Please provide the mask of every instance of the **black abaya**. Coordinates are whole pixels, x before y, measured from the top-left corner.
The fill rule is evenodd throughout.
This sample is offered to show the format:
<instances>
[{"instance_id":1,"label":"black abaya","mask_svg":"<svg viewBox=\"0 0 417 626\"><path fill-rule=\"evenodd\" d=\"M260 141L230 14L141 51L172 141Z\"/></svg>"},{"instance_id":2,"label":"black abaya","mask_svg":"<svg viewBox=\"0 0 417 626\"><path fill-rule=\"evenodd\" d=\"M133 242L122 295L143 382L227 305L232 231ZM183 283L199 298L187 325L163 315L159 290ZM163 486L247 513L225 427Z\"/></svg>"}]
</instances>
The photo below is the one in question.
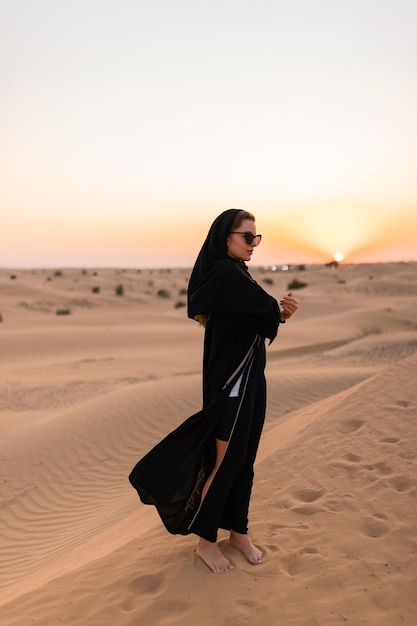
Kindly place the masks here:
<instances>
[{"instance_id":1,"label":"black abaya","mask_svg":"<svg viewBox=\"0 0 417 626\"><path fill-rule=\"evenodd\" d=\"M249 275L246 265L227 256L226 241L237 211L233 209L223 213L214 223L199 255L190 280L188 296L188 311L190 318L200 314L210 314L205 333L203 367L203 408L184 422L157 445L136 464L128 479L137 491L143 503L155 505L167 531L176 534L194 533L210 541L216 541L218 527L246 533L248 508L253 479L253 466L265 416L266 390L264 373L265 361L265 338L275 339L280 319L278 303L259 286ZM222 438L227 437L227 449L223 460L202 502L201 491L214 465L215 457L215 437ZM237 396L230 399L230 392L239 380Z\"/></svg>"}]
</instances>

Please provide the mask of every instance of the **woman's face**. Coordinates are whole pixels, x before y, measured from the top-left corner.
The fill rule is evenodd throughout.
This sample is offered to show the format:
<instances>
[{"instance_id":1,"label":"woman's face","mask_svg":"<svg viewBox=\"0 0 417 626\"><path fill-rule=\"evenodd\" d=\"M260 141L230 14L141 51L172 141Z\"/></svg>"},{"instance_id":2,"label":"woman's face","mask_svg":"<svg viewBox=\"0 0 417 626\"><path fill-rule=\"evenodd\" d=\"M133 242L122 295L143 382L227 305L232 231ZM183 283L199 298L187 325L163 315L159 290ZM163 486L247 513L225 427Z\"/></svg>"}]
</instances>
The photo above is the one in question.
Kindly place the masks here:
<instances>
[{"instance_id":1,"label":"woman's face","mask_svg":"<svg viewBox=\"0 0 417 626\"><path fill-rule=\"evenodd\" d=\"M244 233L248 232L254 235L256 234L255 222L246 218L237 229L238 233L234 232L230 233L227 239L227 247L228 255L237 260L248 261L250 260L254 249L259 244L259 240L254 239L252 243L248 244L244 235L239 233Z\"/></svg>"}]
</instances>

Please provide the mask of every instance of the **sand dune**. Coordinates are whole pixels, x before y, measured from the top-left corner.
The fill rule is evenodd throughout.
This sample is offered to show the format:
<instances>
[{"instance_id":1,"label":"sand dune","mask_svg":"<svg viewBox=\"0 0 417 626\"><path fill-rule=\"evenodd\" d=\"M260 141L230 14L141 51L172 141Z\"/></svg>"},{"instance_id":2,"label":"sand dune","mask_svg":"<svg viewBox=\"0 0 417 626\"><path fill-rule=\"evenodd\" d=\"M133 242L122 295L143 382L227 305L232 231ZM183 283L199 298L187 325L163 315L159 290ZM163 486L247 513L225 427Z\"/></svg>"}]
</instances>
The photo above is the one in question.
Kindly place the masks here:
<instances>
[{"instance_id":1,"label":"sand dune","mask_svg":"<svg viewBox=\"0 0 417 626\"><path fill-rule=\"evenodd\" d=\"M303 272L274 274L253 270L257 280L278 297L295 276L308 284L296 292L301 308L268 349L268 414L257 462L251 513L251 534L267 556L261 566L251 566L220 536L235 571L214 576L193 553L195 537L172 537L163 529L153 508L142 506L126 478L132 466L143 453L201 405L202 329L186 318L184 305L187 270L49 270L1 270L0 275L0 451L1 465L0 552L3 560L0 575L1 625L8 626L67 624L83 626L228 625L332 626L345 623L376 626L415 626L417 611L417 386L417 264L376 264L333 268L309 267ZM124 284L124 296L115 295L116 285ZM59 308L68 308L69 315L55 315Z\"/></svg>"}]
</instances>

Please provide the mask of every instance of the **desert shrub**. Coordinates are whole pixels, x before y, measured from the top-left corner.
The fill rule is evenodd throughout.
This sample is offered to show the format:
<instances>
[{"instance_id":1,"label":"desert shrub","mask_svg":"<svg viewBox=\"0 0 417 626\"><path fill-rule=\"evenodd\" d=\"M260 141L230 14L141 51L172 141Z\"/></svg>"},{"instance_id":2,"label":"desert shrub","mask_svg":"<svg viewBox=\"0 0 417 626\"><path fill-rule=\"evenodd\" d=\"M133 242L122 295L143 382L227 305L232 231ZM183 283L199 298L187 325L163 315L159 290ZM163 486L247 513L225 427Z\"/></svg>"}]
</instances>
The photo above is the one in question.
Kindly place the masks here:
<instances>
[{"instance_id":1,"label":"desert shrub","mask_svg":"<svg viewBox=\"0 0 417 626\"><path fill-rule=\"evenodd\" d=\"M97 270L96 272L95 270L93 273L93 276L97 276L98 274Z\"/></svg>"},{"instance_id":2,"label":"desert shrub","mask_svg":"<svg viewBox=\"0 0 417 626\"><path fill-rule=\"evenodd\" d=\"M18 277L14 274L13 273L10 277L11 280L16 280L17 278Z\"/></svg>"},{"instance_id":3,"label":"desert shrub","mask_svg":"<svg viewBox=\"0 0 417 626\"><path fill-rule=\"evenodd\" d=\"M164 289L159 289L157 293L158 296L164 298L169 298L170 296L170 292L168 290Z\"/></svg>"},{"instance_id":4,"label":"desert shrub","mask_svg":"<svg viewBox=\"0 0 417 626\"><path fill-rule=\"evenodd\" d=\"M300 264L295 267L296 271L305 271L306 269L306 268L305 264Z\"/></svg>"},{"instance_id":5,"label":"desert shrub","mask_svg":"<svg viewBox=\"0 0 417 626\"><path fill-rule=\"evenodd\" d=\"M122 284L118 284L115 288L115 295L119 296L123 296L124 294L124 288Z\"/></svg>"},{"instance_id":6,"label":"desert shrub","mask_svg":"<svg viewBox=\"0 0 417 626\"><path fill-rule=\"evenodd\" d=\"M51 277L48 276L46 279L46 281L51 281Z\"/></svg>"},{"instance_id":7,"label":"desert shrub","mask_svg":"<svg viewBox=\"0 0 417 626\"><path fill-rule=\"evenodd\" d=\"M81 274L83 275L87 275L88 271L87 273L87 270L83 269L82 271L81 269Z\"/></svg>"},{"instance_id":8,"label":"desert shrub","mask_svg":"<svg viewBox=\"0 0 417 626\"><path fill-rule=\"evenodd\" d=\"M263 281L265 284L272 285L274 284L274 282L272 278L267 277L263 279Z\"/></svg>"},{"instance_id":9,"label":"desert shrub","mask_svg":"<svg viewBox=\"0 0 417 626\"><path fill-rule=\"evenodd\" d=\"M183 301L180 300L176 302L175 307L176 308L181 308L186 306L186 303Z\"/></svg>"},{"instance_id":10,"label":"desert shrub","mask_svg":"<svg viewBox=\"0 0 417 626\"><path fill-rule=\"evenodd\" d=\"M91 288L92 293L98 293L100 292L100 288L99 286L95 286Z\"/></svg>"},{"instance_id":11,"label":"desert shrub","mask_svg":"<svg viewBox=\"0 0 417 626\"><path fill-rule=\"evenodd\" d=\"M71 312L71 310L66 308L61 308L63 309L57 309L56 311L56 315L61 315L59 316L65 315L69 315Z\"/></svg>"},{"instance_id":12,"label":"desert shrub","mask_svg":"<svg viewBox=\"0 0 417 626\"><path fill-rule=\"evenodd\" d=\"M344 279L338 279L337 282L339 284L345 284L346 282L346 280Z\"/></svg>"},{"instance_id":13,"label":"desert shrub","mask_svg":"<svg viewBox=\"0 0 417 626\"><path fill-rule=\"evenodd\" d=\"M148 287L152 287L154 285L154 281L152 280L148 280Z\"/></svg>"},{"instance_id":14,"label":"desert shrub","mask_svg":"<svg viewBox=\"0 0 417 626\"><path fill-rule=\"evenodd\" d=\"M179 295L186 295L187 293L187 289L185 288L181 288L179 291Z\"/></svg>"},{"instance_id":15,"label":"desert shrub","mask_svg":"<svg viewBox=\"0 0 417 626\"><path fill-rule=\"evenodd\" d=\"M0 324L3 320L3 318L1 312L0 315Z\"/></svg>"},{"instance_id":16,"label":"desert shrub","mask_svg":"<svg viewBox=\"0 0 417 626\"><path fill-rule=\"evenodd\" d=\"M287 288L288 290L292 290L299 289L303 288L307 286L307 283L304 282L299 280L296 278L293 279L293 280L288 283Z\"/></svg>"},{"instance_id":17,"label":"desert shrub","mask_svg":"<svg viewBox=\"0 0 417 626\"><path fill-rule=\"evenodd\" d=\"M61 277L62 275L62 271L60 270L58 270L54 272L54 275L57 277Z\"/></svg>"}]
</instances>

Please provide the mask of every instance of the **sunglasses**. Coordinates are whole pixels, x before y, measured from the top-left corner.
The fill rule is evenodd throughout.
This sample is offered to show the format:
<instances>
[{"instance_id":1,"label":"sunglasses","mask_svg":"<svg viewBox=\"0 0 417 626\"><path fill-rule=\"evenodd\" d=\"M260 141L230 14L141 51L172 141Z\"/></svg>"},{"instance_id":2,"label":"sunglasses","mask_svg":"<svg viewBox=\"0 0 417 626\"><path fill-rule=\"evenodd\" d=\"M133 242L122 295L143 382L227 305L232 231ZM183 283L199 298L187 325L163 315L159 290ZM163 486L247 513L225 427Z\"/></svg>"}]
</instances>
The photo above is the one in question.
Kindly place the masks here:
<instances>
[{"instance_id":1,"label":"sunglasses","mask_svg":"<svg viewBox=\"0 0 417 626\"><path fill-rule=\"evenodd\" d=\"M232 235L233 234L240 234L244 237L247 244L250 245L255 241L255 245L259 245L260 242L262 238L261 234L254 234L248 231L243 232L241 231L230 231Z\"/></svg>"}]
</instances>

